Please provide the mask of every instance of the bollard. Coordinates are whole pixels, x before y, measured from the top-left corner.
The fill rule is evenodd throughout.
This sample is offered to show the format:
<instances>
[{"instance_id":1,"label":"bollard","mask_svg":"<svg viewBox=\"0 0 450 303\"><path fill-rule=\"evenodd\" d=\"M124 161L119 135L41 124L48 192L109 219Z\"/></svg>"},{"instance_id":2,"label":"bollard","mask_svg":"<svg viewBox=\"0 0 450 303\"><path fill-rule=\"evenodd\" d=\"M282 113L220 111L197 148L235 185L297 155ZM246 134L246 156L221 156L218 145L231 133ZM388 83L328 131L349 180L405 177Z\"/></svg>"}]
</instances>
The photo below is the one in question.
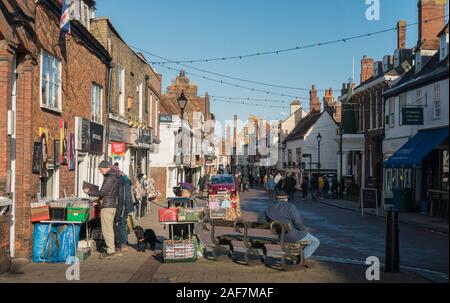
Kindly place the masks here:
<instances>
[{"instance_id":1,"label":"bollard","mask_svg":"<svg viewBox=\"0 0 450 303\"><path fill-rule=\"evenodd\" d=\"M385 259L385 272L400 272L399 242L399 231L398 210L393 210L395 209L391 208L387 210L386 238Z\"/></svg>"}]
</instances>

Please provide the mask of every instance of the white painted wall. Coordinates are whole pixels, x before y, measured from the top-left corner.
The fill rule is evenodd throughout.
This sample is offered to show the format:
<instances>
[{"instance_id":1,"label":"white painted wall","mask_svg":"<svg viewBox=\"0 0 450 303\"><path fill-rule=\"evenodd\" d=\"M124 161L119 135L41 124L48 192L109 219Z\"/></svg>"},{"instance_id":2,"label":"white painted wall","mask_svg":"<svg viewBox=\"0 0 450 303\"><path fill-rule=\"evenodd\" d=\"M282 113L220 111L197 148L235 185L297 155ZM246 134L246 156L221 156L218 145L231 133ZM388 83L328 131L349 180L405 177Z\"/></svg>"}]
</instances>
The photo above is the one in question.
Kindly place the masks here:
<instances>
[{"instance_id":1,"label":"white painted wall","mask_svg":"<svg viewBox=\"0 0 450 303\"><path fill-rule=\"evenodd\" d=\"M159 145L159 149L158 153L152 154L151 161L152 159L151 166L154 167L165 167L169 165L174 165L174 157L176 150L176 138L179 127L179 122L175 120L175 116L173 117L174 122L170 123L161 123L160 128L160 132L161 142Z\"/></svg>"},{"instance_id":2,"label":"white painted wall","mask_svg":"<svg viewBox=\"0 0 450 303\"><path fill-rule=\"evenodd\" d=\"M322 137L321 146L321 169L326 170L337 170L337 163L336 159L338 151L338 145L336 140L337 134L338 125L334 121L328 113L324 113L321 117L316 123L309 131L305 137L303 152L307 154L312 154L312 162L318 162L318 148L317 135L320 133Z\"/></svg>"},{"instance_id":3,"label":"white painted wall","mask_svg":"<svg viewBox=\"0 0 450 303\"><path fill-rule=\"evenodd\" d=\"M395 126L391 127L385 124L385 139L383 143L383 152L385 156L389 156L393 154L421 129L426 129L447 126L449 125L448 119L449 117L449 78L436 82L440 84L440 99L441 113L440 118L435 118L434 115L435 107L434 100L435 82L420 88L411 90L406 92L406 105L417 105L417 90L422 90L423 105L428 104L424 109L424 125L420 126L409 126L399 125L401 111L399 101L399 96L393 97L395 100ZM385 100L386 114L387 115L389 111L389 101L392 98Z\"/></svg>"}]
</instances>

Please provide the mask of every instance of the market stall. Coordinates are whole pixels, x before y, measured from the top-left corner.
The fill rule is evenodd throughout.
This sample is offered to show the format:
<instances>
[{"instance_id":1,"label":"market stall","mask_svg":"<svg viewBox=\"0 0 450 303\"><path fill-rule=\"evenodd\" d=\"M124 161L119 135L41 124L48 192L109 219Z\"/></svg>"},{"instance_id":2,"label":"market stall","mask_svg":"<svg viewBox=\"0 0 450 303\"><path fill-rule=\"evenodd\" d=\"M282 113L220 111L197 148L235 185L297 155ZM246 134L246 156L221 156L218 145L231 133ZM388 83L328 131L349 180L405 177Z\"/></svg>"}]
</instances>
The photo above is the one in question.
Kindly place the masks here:
<instances>
[{"instance_id":1,"label":"market stall","mask_svg":"<svg viewBox=\"0 0 450 303\"><path fill-rule=\"evenodd\" d=\"M33 262L38 263L64 263L68 262L73 263L76 256L79 260L84 260L88 258L93 250L90 239L89 232L89 222L97 217L99 212L96 206L97 199L84 199L75 197L52 200L42 200L31 204L31 220L34 225ZM80 231L84 224L86 231L86 240L80 246Z\"/></svg>"}]
</instances>

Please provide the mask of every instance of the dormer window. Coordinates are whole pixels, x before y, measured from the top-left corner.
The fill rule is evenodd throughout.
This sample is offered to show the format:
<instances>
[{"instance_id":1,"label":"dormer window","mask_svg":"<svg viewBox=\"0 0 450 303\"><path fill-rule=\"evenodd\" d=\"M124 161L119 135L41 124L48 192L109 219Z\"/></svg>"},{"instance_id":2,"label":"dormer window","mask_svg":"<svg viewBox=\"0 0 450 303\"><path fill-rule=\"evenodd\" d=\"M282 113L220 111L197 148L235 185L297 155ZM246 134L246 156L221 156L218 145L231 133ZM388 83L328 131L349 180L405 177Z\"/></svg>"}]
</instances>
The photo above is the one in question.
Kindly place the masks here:
<instances>
[{"instance_id":1,"label":"dormer window","mask_svg":"<svg viewBox=\"0 0 450 303\"><path fill-rule=\"evenodd\" d=\"M448 34L445 33L440 36L440 59L441 61L446 58L448 54L449 38L449 34Z\"/></svg>"},{"instance_id":2,"label":"dormer window","mask_svg":"<svg viewBox=\"0 0 450 303\"><path fill-rule=\"evenodd\" d=\"M85 1L79 0L68 0L71 4L70 9L71 20L76 20L78 21L89 30L90 30L90 21L93 15L94 7L89 6Z\"/></svg>"}]
</instances>

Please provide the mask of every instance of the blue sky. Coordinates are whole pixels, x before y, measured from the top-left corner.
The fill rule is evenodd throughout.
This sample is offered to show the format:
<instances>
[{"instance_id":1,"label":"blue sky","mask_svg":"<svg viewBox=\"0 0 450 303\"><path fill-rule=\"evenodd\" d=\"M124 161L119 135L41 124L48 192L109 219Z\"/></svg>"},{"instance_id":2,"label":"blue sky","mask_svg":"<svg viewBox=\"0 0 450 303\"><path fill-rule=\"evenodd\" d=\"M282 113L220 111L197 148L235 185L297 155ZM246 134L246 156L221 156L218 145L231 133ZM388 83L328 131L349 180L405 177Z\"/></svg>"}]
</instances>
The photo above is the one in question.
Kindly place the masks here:
<instances>
[{"instance_id":1,"label":"blue sky","mask_svg":"<svg viewBox=\"0 0 450 303\"><path fill-rule=\"evenodd\" d=\"M196 0L192 1L166 0L131 0L127 1L111 0L97 0L97 16L108 16L126 41L130 44L161 56L176 60L227 56L294 47L298 45L321 42L395 27L397 20L406 19L409 24L417 22L417 0L381 0L380 21L367 21L366 16L366 0L244 0ZM328 46L324 46L281 54L255 57L249 59L190 64L196 67L236 77L273 84L309 88L313 83L320 89L331 87L338 90L352 75L352 60L356 60L355 77L358 85L359 81L360 60L364 54L380 61L385 54L392 54L396 46L396 32L392 31L380 35ZM231 119L236 112L244 121L250 113L268 119L282 119L289 109L268 108L212 102L212 110L220 121ZM206 92L214 96L227 96L243 98L266 98L291 101L291 98L277 97L223 85L192 76L191 80L198 84L200 95ZM309 92L274 88L223 79L229 82L285 94L307 97ZM163 74L163 90L175 77L177 72L156 66L157 71ZM415 46L417 39L417 25L407 28L407 47ZM147 55L150 62L160 60ZM308 101L302 101L304 106L308 107ZM212 78L221 79L217 76L205 75ZM282 103L269 103L274 106ZM173 64L173 68L182 68ZM191 71L197 75L201 72ZM320 92L321 100L324 93Z\"/></svg>"}]
</instances>

